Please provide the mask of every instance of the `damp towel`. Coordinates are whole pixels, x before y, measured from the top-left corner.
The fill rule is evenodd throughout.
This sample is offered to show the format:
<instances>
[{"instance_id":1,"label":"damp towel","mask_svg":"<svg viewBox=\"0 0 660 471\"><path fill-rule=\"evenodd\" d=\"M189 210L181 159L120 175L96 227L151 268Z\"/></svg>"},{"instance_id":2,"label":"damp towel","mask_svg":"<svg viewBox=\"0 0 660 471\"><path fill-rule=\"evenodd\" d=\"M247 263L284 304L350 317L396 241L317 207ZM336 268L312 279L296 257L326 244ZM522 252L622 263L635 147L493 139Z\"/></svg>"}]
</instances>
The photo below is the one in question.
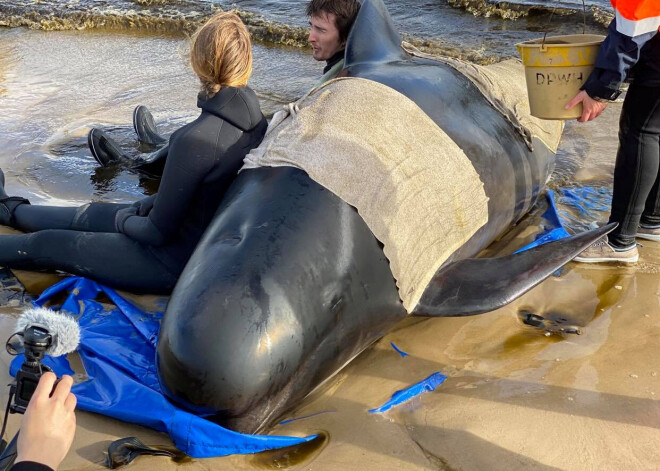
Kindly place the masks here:
<instances>
[{"instance_id":1,"label":"damp towel","mask_svg":"<svg viewBox=\"0 0 660 471\"><path fill-rule=\"evenodd\" d=\"M357 78L340 78L313 89L308 95L274 115L262 144L246 156L243 170L263 166L289 166L302 169L315 181L334 193L357 210L375 236L383 245L404 306L409 313L413 311L425 289L440 266L481 227L488 221L487 198L478 174L465 154L413 101L391 88L373 81Z\"/></svg>"}]
</instances>

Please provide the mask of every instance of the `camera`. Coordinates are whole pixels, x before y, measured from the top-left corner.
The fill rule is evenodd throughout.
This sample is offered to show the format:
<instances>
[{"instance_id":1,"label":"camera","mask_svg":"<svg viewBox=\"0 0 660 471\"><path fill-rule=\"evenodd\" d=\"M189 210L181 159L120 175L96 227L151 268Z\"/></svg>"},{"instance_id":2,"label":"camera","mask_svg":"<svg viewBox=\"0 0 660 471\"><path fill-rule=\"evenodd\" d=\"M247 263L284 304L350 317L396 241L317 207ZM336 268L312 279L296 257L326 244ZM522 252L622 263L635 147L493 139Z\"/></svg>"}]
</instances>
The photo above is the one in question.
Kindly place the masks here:
<instances>
[{"instance_id":1,"label":"camera","mask_svg":"<svg viewBox=\"0 0 660 471\"><path fill-rule=\"evenodd\" d=\"M0 432L0 471L7 471L15 461L17 453L18 432L9 443L3 439L6 429L9 412L24 414L43 374L53 371L41 362L46 354L56 357L66 354L75 350L79 344L80 334L79 326L73 317L60 314L43 307L34 307L23 312L17 320L18 331L11 335L6 344L6 349L9 354L14 356L23 353L25 357L20 369L16 374L15 380L9 385L10 391L7 407ZM53 389L57 386L58 379Z\"/></svg>"},{"instance_id":2,"label":"camera","mask_svg":"<svg viewBox=\"0 0 660 471\"><path fill-rule=\"evenodd\" d=\"M52 370L41 362L46 352L51 346L53 342L53 337L46 327L36 324L28 326L23 332L16 332L7 342L7 350L12 356L24 352L25 360L16 375L15 380L10 386L10 394L14 399L10 406L10 412L15 413L24 413L43 373ZM15 337L22 337L22 342L17 338L12 342Z\"/></svg>"}]
</instances>

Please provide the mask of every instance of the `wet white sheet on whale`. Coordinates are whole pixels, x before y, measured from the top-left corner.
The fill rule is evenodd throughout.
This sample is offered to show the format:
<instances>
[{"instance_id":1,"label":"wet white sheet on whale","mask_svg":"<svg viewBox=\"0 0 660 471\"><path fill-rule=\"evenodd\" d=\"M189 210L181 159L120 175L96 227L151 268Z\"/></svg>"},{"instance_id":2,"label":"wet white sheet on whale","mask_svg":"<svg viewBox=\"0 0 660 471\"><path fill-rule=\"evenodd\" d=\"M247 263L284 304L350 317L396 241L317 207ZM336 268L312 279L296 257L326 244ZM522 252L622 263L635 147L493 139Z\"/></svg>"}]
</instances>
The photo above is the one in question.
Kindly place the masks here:
<instances>
[{"instance_id":1,"label":"wet white sheet on whale","mask_svg":"<svg viewBox=\"0 0 660 471\"><path fill-rule=\"evenodd\" d=\"M274 116L263 143L246 157L244 169L266 166L292 166L306 171L310 177L356 208L377 239L382 242L404 306L410 312L414 309L430 280L446 259L488 221L488 209L483 184L467 156L413 101L385 85L359 78L343 78L328 82Z\"/></svg>"}]
</instances>

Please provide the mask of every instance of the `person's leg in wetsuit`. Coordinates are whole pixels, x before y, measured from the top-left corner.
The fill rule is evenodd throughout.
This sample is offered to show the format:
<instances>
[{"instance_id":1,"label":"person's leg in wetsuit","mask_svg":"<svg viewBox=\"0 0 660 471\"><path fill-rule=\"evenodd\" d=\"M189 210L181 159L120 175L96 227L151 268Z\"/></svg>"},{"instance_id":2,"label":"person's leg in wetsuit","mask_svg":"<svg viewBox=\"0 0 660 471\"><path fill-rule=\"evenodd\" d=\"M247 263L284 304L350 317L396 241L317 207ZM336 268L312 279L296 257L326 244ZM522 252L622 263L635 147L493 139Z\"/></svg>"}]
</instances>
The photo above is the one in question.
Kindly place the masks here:
<instances>
[{"instance_id":1,"label":"person's leg in wetsuit","mask_svg":"<svg viewBox=\"0 0 660 471\"><path fill-rule=\"evenodd\" d=\"M636 236L643 237L643 233L655 228L660 230L660 87L637 86L633 81L625 99L620 120L619 144L614 174L613 195L610 222L618 222L619 226L608 235L609 243L617 249L623 249L634 246ZM651 240L660 240L660 232L657 237Z\"/></svg>"},{"instance_id":2,"label":"person's leg in wetsuit","mask_svg":"<svg viewBox=\"0 0 660 471\"><path fill-rule=\"evenodd\" d=\"M35 232L50 229L56 229L95 232L117 232L115 228L115 216L117 211L130 206L126 204L104 203L89 203L79 207L63 207L20 204L13 210L13 220L0 219L0 223L10 226L25 232Z\"/></svg>"},{"instance_id":3,"label":"person's leg in wetsuit","mask_svg":"<svg viewBox=\"0 0 660 471\"><path fill-rule=\"evenodd\" d=\"M59 270L75 275L87 277L115 288L141 293L167 294L173 289L180 274L176 269L166 266L145 246L120 233L89 232L53 229L18 235L0 235L0 266L11 268L37 271L42 270L54 271Z\"/></svg>"},{"instance_id":4,"label":"person's leg in wetsuit","mask_svg":"<svg viewBox=\"0 0 660 471\"><path fill-rule=\"evenodd\" d=\"M159 293L169 293L173 288L183 268L178 266L166 266L148 247L115 230L115 215L117 211L131 205L107 203L92 203L77 207L32 206L23 198L9 198L0 186L0 223L31 233L16 235L0 235L0 266L29 270L61 270L72 274L91 278L114 287L138 292ZM4 181L0 170L0 184Z\"/></svg>"},{"instance_id":5,"label":"person's leg in wetsuit","mask_svg":"<svg viewBox=\"0 0 660 471\"><path fill-rule=\"evenodd\" d=\"M118 145L104 132L96 128L91 129L88 135L88 144L90 151L95 159L101 166L122 165L152 175L161 176L164 168L164 164L169 150L169 140L158 133L153 117L145 106L139 105L133 112L133 126L139 142L158 148L155 152L150 153L137 157L133 157L124 153Z\"/></svg>"}]
</instances>

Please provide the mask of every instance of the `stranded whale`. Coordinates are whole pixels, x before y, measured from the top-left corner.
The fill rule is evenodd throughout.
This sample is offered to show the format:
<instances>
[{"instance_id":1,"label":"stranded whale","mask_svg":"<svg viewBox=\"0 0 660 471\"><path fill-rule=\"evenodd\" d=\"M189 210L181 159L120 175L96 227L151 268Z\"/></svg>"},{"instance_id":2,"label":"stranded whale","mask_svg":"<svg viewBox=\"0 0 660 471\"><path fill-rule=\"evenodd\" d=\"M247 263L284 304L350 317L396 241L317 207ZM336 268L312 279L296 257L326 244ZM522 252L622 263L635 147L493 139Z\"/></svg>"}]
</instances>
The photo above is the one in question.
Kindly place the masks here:
<instances>
[{"instance_id":1,"label":"stranded whale","mask_svg":"<svg viewBox=\"0 0 660 471\"><path fill-rule=\"evenodd\" d=\"M472 258L526 213L535 202L554 165L554 153L539 138L526 139L463 73L443 62L412 56L401 49L401 41L381 0L365 0L347 43L345 73L349 78L315 94L316 106L325 107L322 101L346 84L371 90L384 87L410 103L463 154L475 177L466 180L473 189L482 219L445 258L426 284L412 288L418 294L404 309L402 279L395 282L393 257L385 256L389 245L376 237L376 232L389 237L387 225L377 230L378 216L368 226L357 203L350 204L309 176L314 172L286 165L244 169L232 185L175 288L162 323L158 347L158 368L161 384L171 400L237 431L256 432L275 420L409 314L425 316L454 316L478 314L501 307L530 289L610 229L604 228L496 260ZM381 123L400 123L400 138L407 138L406 115L389 115ZM309 155L309 161L340 159L340 146L329 146L327 155ZM261 147L287 149L284 130ZM461 187L449 178L445 183L460 197ZM426 231L450 234L443 228L429 226ZM359 148L362 136L356 136L353 143Z\"/></svg>"}]
</instances>

